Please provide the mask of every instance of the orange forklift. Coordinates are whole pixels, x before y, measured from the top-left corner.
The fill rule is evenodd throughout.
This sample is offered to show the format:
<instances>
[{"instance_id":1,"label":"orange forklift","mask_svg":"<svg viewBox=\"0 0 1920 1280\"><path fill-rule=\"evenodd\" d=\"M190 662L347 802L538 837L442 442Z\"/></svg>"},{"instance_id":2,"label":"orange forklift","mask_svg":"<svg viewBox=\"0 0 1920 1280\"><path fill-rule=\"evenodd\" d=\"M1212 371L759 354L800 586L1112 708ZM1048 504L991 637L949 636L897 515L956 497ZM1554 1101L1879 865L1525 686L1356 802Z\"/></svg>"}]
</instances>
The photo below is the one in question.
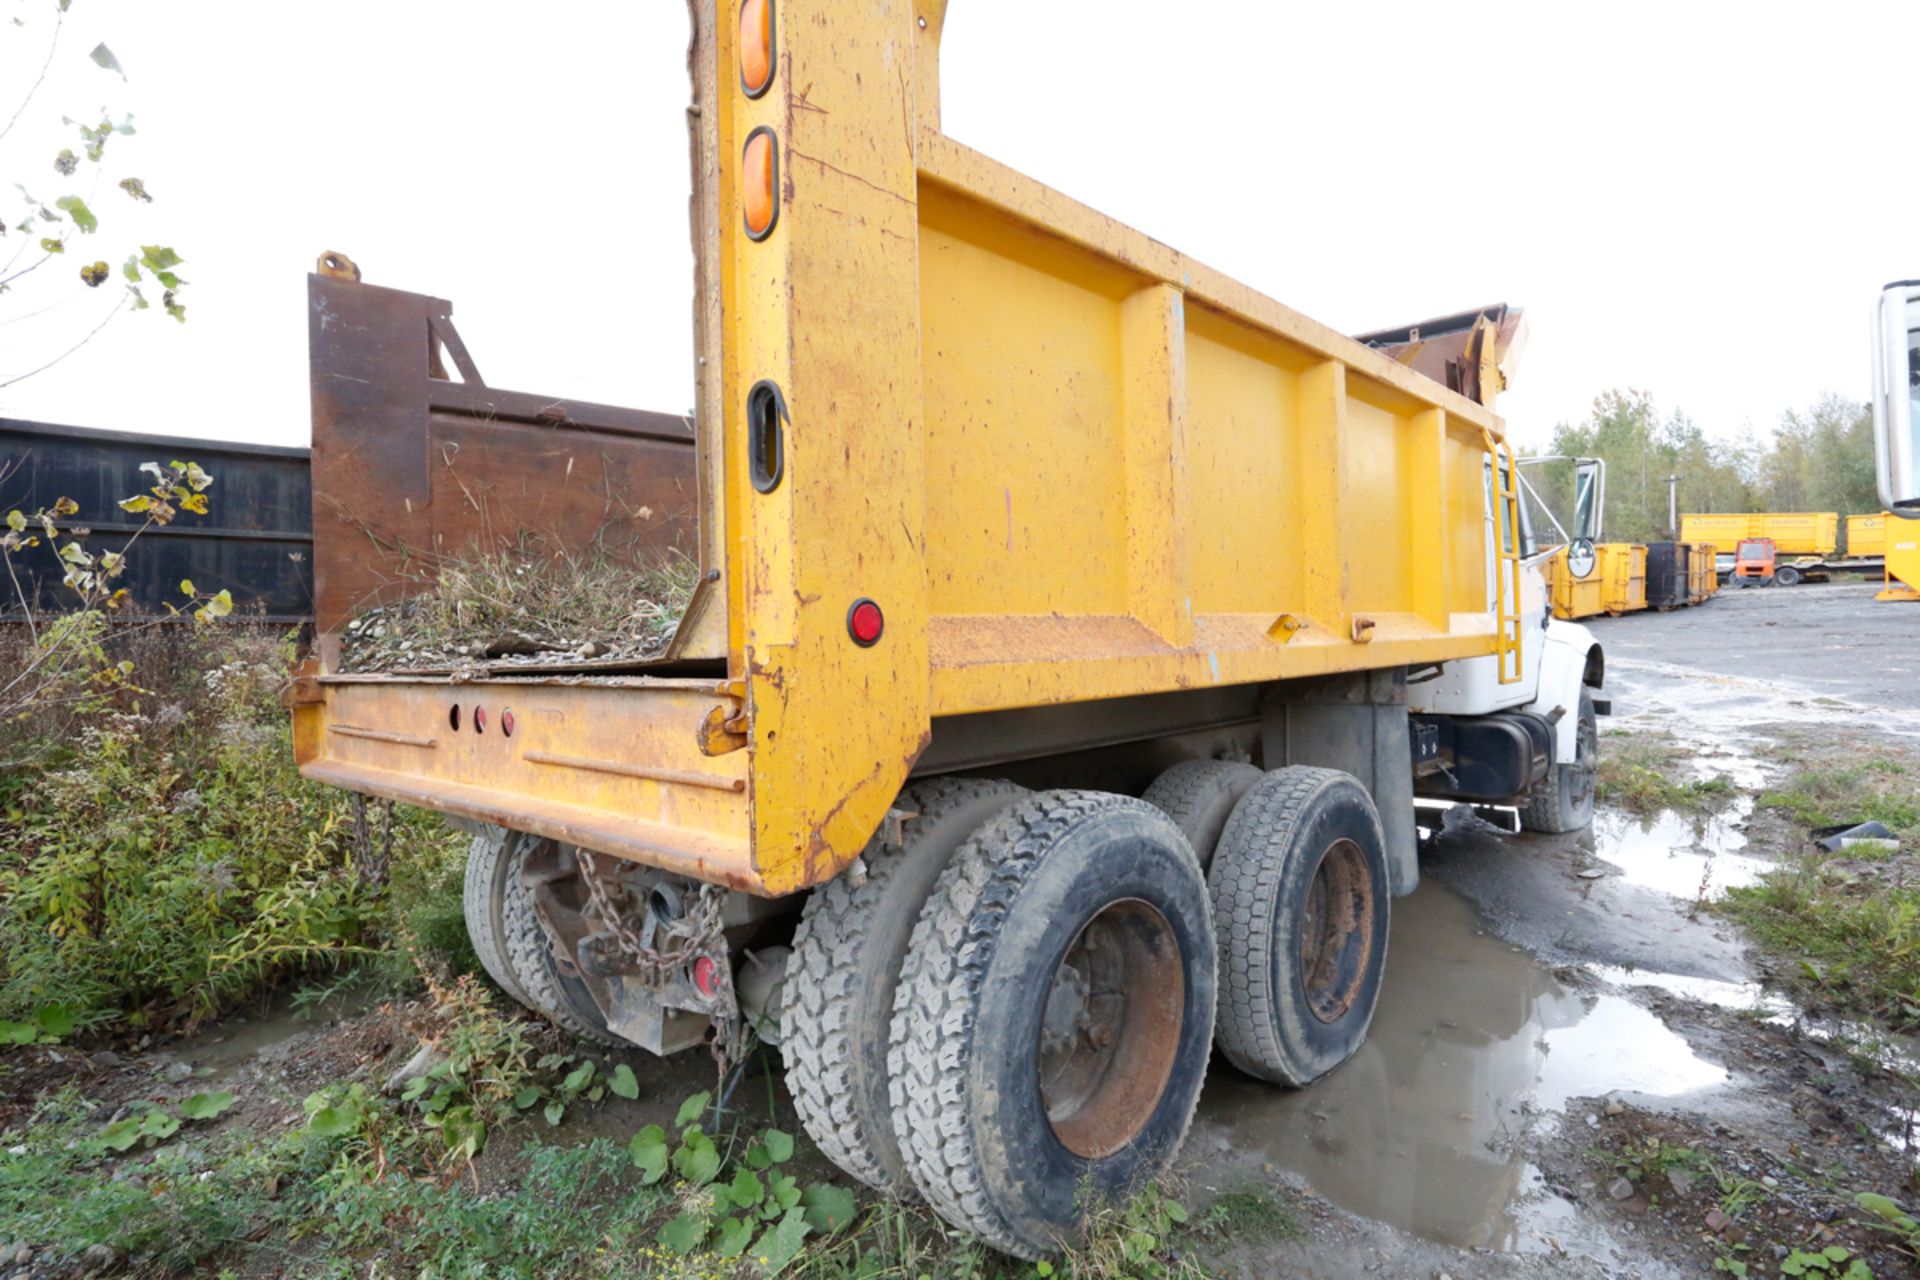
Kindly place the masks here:
<instances>
[{"instance_id":1,"label":"orange forklift","mask_svg":"<svg viewBox=\"0 0 1920 1280\"><path fill-rule=\"evenodd\" d=\"M1734 587L1773 586L1776 580L1776 544L1771 537L1742 538L1737 544L1734 566L1728 582ZM1798 582L1798 574L1794 572L1793 581Z\"/></svg>"}]
</instances>

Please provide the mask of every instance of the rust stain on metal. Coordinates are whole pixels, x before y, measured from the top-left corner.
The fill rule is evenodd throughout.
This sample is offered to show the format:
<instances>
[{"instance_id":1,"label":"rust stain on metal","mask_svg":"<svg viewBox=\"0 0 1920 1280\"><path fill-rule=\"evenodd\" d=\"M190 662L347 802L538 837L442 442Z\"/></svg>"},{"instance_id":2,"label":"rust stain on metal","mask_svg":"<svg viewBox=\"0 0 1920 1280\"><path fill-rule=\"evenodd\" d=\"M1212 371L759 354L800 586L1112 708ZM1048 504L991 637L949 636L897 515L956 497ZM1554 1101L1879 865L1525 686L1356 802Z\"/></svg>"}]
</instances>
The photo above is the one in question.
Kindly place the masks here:
<instances>
[{"instance_id":1,"label":"rust stain on metal","mask_svg":"<svg viewBox=\"0 0 1920 1280\"><path fill-rule=\"evenodd\" d=\"M734 793L745 791L745 779L728 778L688 771L662 769L619 761L573 756L544 752L528 752L522 757L530 763L592 771L667 783L695 786Z\"/></svg>"},{"instance_id":2,"label":"rust stain on metal","mask_svg":"<svg viewBox=\"0 0 1920 1280\"><path fill-rule=\"evenodd\" d=\"M431 737L374 729L350 725L336 724L328 726L328 732L342 736L365 739L415 747L433 748L437 746L437 740Z\"/></svg>"}]
</instances>

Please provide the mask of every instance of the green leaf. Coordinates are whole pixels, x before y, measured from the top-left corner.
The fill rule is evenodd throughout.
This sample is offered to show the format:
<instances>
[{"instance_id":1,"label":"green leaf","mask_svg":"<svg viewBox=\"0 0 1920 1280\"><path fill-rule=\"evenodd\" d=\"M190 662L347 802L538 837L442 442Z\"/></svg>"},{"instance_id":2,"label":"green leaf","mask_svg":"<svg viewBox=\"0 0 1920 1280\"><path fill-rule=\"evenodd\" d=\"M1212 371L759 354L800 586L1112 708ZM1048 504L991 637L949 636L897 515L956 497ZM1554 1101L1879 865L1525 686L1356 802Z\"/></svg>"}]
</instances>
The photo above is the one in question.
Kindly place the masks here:
<instances>
[{"instance_id":1,"label":"green leaf","mask_svg":"<svg viewBox=\"0 0 1920 1280\"><path fill-rule=\"evenodd\" d=\"M848 1226L856 1216L857 1206L853 1195L849 1190L834 1184L822 1183L808 1186L802 1193L800 1199L807 1221L814 1231L820 1234L830 1234Z\"/></svg>"},{"instance_id":2,"label":"green leaf","mask_svg":"<svg viewBox=\"0 0 1920 1280\"><path fill-rule=\"evenodd\" d=\"M342 1136L356 1132L360 1126L361 1118L357 1111L342 1106L326 1105L314 1110L310 1116L306 1127L309 1133L322 1138Z\"/></svg>"},{"instance_id":3,"label":"green leaf","mask_svg":"<svg viewBox=\"0 0 1920 1280\"><path fill-rule=\"evenodd\" d=\"M442 1130L450 1155L459 1160L472 1160L484 1147L486 1135L485 1125L473 1108L464 1106L447 1110L442 1122Z\"/></svg>"},{"instance_id":4,"label":"green leaf","mask_svg":"<svg viewBox=\"0 0 1920 1280\"><path fill-rule=\"evenodd\" d=\"M564 1078L562 1088L570 1093L579 1093L591 1080L595 1071L595 1065L591 1059L584 1061Z\"/></svg>"},{"instance_id":5,"label":"green leaf","mask_svg":"<svg viewBox=\"0 0 1920 1280\"><path fill-rule=\"evenodd\" d=\"M722 1222L718 1241L715 1246L715 1252L722 1258L735 1259L743 1255L753 1238L754 1227L751 1221L735 1217L729 1217Z\"/></svg>"},{"instance_id":6,"label":"green leaf","mask_svg":"<svg viewBox=\"0 0 1920 1280\"><path fill-rule=\"evenodd\" d=\"M56 207L65 212L81 232L91 234L97 230L98 224L97 219L82 199L76 196L64 196L54 202Z\"/></svg>"},{"instance_id":7,"label":"green leaf","mask_svg":"<svg viewBox=\"0 0 1920 1280\"><path fill-rule=\"evenodd\" d=\"M1850 1256L1850 1252L1847 1248L1836 1245L1831 1245L1826 1247L1821 1251L1823 1256L1830 1261L1845 1261Z\"/></svg>"},{"instance_id":8,"label":"green leaf","mask_svg":"<svg viewBox=\"0 0 1920 1280\"><path fill-rule=\"evenodd\" d=\"M795 1179L787 1175L776 1175L768 1183L771 1203L783 1212L793 1209L801 1203L802 1193Z\"/></svg>"},{"instance_id":9,"label":"green leaf","mask_svg":"<svg viewBox=\"0 0 1920 1280\"><path fill-rule=\"evenodd\" d=\"M713 1143L702 1134L696 1132L691 1140L680 1147L673 1159L674 1167L683 1179L697 1186L711 1182L719 1172L721 1158Z\"/></svg>"},{"instance_id":10,"label":"green leaf","mask_svg":"<svg viewBox=\"0 0 1920 1280\"><path fill-rule=\"evenodd\" d=\"M1875 1193L1856 1193L1855 1200L1856 1205L1888 1222L1907 1230L1914 1230L1918 1224L1900 1209L1897 1203L1888 1197Z\"/></svg>"},{"instance_id":11,"label":"green leaf","mask_svg":"<svg viewBox=\"0 0 1920 1280\"><path fill-rule=\"evenodd\" d=\"M515 1094L512 1101L515 1109L524 1111L535 1105L542 1096L542 1091L536 1087L529 1086L521 1089Z\"/></svg>"},{"instance_id":12,"label":"green leaf","mask_svg":"<svg viewBox=\"0 0 1920 1280\"><path fill-rule=\"evenodd\" d=\"M734 1204L741 1208L751 1208L759 1204L765 1195L765 1189L759 1177L751 1169L739 1168L727 1189L727 1193Z\"/></svg>"},{"instance_id":13,"label":"green leaf","mask_svg":"<svg viewBox=\"0 0 1920 1280\"><path fill-rule=\"evenodd\" d=\"M141 1121L133 1118L126 1118L107 1125L101 1132L100 1139L105 1145L116 1151L125 1152L139 1142L142 1136Z\"/></svg>"},{"instance_id":14,"label":"green leaf","mask_svg":"<svg viewBox=\"0 0 1920 1280\"><path fill-rule=\"evenodd\" d=\"M549 1126L557 1126L563 1118L566 1104L559 1098L553 1098L548 1101L543 1111L544 1117Z\"/></svg>"},{"instance_id":15,"label":"green leaf","mask_svg":"<svg viewBox=\"0 0 1920 1280\"><path fill-rule=\"evenodd\" d=\"M767 1276L777 1275L797 1257L810 1228L803 1214L797 1209L790 1212L776 1225L764 1232L753 1247L751 1257Z\"/></svg>"},{"instance_id":16,"label":"green leaf","mask_svg":"<svg viewBox=\"0 0 1920 1280\"><path fill-rule=\"evenodd\" d=\"M616 1066L612 1074L609 1086L612 1092L623 1099L632 1100L637 1098L639 1090L636 1076L630 1066L623 1063Z\"/></svg>"},{"instance_id":17,"label":"green leaf","mask_svg":"<svg viewBox=\"0 0 1920 1280\"><path fill-rule=\"evenodd\" d=\"M650 1186L664 1177L669 1161L669 1153L664 1129L656 1124L650 1124L634 1135L629 1144L629 1152L635 1166L643 1172L643 1183Z\"/></svg>"},{"instance_id":18,"label":"green leaf","mask_svg":"<svg viewBox=\"0 0 1920 1280\"><path fill-rule=\"evenodd\" d=\"M143 245L141 262L151 270L157 272L182 264L184 260L175 250L168 246L154 245Z\"/></svg>"},{"instance_id":19,"label":"green leaf","mask_svg":"<svg viewBox=\"0 0 1920 1280\"><path fill-rule=\"evenodd\" d=\"M180 1127L181 1121L170 1113L156 1109L147 1113L140 1124L143 1135L159 1139L171 1137Z\"/></svg>"},{"instance_id":20,"label":"green leaf","mask_svg":"<svg viewBox=\"0 0 1920 1280\"><path fill-rule=\"evenodd\" d=\"M674 1124L676 1128L683 1128L700 1118L706 1110L710 1099L710 1092L702 1091L686 1099L679 1109Z\"/></svg>"},{"instance_id":21,"label":"green leaf","mask_svg":"<svg viewBox=\"0 0 1920 1280\"><path fill-rule=\"evenodd\" d=\"M152 197L146 188L144 181L137 177L128 177L120 181L117 185L132 198L143 203L152 203Z\"/></svg>"},{"instance_id":22,"label":"green leaf","mask_svg":"<svg viewBox=\"0 0 1920 1280\"><path fill-rule=\"evenodd\" d=\"M41 249L50 254L62 254L66 250L63 241L49 237L43 237L40 242Z\"/></svg>"},{"instance_id":23,"label":"green leaf","mask_svg":"<svg viewBox=\"0 0 1920 1280\"><path fill-rule=\"evenodd\" d=\"M204 1120L219 1116L234 1104L236 1097L233 1093L224 1091L195 1093L180 1104L180 1110L183 1117L190 1120Z\"/></svg>"},{"instance_id":24,"label":"green leaf","mask_svg":"<svg viewBox=\"0 0 1920 1280\"><path fill-rule=\"evenodd\" d=\"M792 1158L794 1147L794 1141L791 1135L776 1129L770 1129L761 1134L761 1140L765 1145L769 1156L774 1163L782 1163Z\"/></svg>"},{"instance_id":25,"label":"green leaf","mask_svg":"<svg viewBox=\"0 0 1920 1280\"><path fill-rule=\"evenodd\" d=\"M180 583L180 589L182 594L190 597L197 594L193 581L190 579L182 579Z\"/></svg>"},{"instance_id":26,"label":"green leaf","mask_svg":"<svg viewBox=\"0 0 1920 1280\"><path fill-rule=\"evenodd\" d=\"M122 510L136 514L148 511L153 506L153 499L147 495L137 495L130 498L122 500L117 504Z\"/></svg>"},{"instance_id":27,"label":"green leaf","mask_svg":"<svg viewBox=\"0 0 1920 1280\"><path fill-rule=\"evenodd\" d=\"M31 1023L0 1020L0 1045L31 1045L37 1038L37 1027Z\"/></svg>"},{"instance_id":28,"label":"green leaf","mask_svg":"<svg viewBox=\"0 0 1920 1280\"><path fill-rule=\"evenodd\" d=\"M661 1244L683 1256L689 1254L700 1244L707 1234L707 1224L704 1218L690 1212L684 1212L661 1227L658 1237Z\"/></svg>"},{"instance_id":29,"label":"green leaf","mask_svg":"<svg viewBox=\"0 0 1920 1280\"><path fill-rule=\"evenodd\" d=\"M103 69L109 70L121 75L123 80L127 79L124 71L116 57L107 45L103 42L96 45L89 56L94 63Z\"/></svg>"}]
</instances>

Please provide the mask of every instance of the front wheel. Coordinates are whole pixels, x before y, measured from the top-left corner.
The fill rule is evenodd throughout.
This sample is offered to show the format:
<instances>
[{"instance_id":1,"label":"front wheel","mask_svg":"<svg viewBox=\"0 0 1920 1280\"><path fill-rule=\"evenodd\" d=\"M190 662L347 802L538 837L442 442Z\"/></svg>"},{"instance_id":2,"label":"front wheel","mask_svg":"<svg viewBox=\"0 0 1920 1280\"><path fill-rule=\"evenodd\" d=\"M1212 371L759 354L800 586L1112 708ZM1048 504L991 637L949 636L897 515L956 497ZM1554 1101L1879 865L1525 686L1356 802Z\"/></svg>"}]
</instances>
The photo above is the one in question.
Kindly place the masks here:
<instances>
[{"instance_id":1,"label":"front wheel","mask_svg":"<svg viewBox=\"0 0 1920 1280\"><path fill-rule=\"evenodd\" d=\"M1521 823L1526 830L1552 834L1566 833L1584 828L1591 823L1594 812L1598 769L1597 716L1590 693L1583 689L1580 697L1575 756L1573 761L1555 764L1520 811Z\"/></svg>"},{"instance_id":2,"label":"front wheel","mask_svg":"<svg viewBox=\"0 0 1920 1280\"><path fill-rule=\"evenodd\" d=\"M1057 791L1038 794L1001 812L956 852L917 921L896 997L888 1062L895 1133L916 1187L945 1220L1005 1252L1030 1259L1057 1252L1080 1235L1090 1211L1125 1201L1170 1165L1190 1124L1204 1077L1214 1023L1216 942L1205 886L1188 842L1165 815L1141 801L1097 792Z\"/></svg>"}]
</instances>

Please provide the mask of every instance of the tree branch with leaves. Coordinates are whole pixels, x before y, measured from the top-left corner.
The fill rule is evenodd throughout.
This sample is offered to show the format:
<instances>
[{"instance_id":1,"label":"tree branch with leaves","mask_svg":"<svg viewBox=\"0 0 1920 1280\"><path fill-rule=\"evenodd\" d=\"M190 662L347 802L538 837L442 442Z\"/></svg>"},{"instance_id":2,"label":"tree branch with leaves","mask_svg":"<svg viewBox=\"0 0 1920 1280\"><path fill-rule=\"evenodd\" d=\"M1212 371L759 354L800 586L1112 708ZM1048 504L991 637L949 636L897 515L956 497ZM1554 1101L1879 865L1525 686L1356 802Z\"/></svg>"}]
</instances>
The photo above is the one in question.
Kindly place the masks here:
<instances>
[{"instance_id":1,"label":"tree branch with leaves","mask_svg":"<svg viewBox=\"0 0 1920 1280\"><path fill-rule=\"evenodd\" d=\"M11 214L0 205L0 326L40 317L75 296L108 288L117 275L121 288L112 301L77 328L78 339L27 369L0 369L0 389L50 369L84 347L120 314L158 307L178 322L185 323L184 280L177 271L185 259L171 246L113 234L119 219L105 209L114 190L137 205L151 205L155 200L145 177L113 167L128 145L114 140L136 134L132 115L102 106L97 113L59 117L66 144L53 149L55 139L13 142L14 147L42 147L40 177L12 183L16 196ZM61 54L61 38L73 0L37 0L38 21L15 15L12 26L24 33L44 25L47 51L38 72L0 130L0 144L14 136L16 126L35 122L35 102ZM87 56L100 70L128 80L118 58L105 43L98 43ZM8 168L33 170L36 163L0 155ZM58 182L51 199L41 199L41 186ZM67 295L47 305L49 296L64 289Z\"/></svg>"}]
</instances>

